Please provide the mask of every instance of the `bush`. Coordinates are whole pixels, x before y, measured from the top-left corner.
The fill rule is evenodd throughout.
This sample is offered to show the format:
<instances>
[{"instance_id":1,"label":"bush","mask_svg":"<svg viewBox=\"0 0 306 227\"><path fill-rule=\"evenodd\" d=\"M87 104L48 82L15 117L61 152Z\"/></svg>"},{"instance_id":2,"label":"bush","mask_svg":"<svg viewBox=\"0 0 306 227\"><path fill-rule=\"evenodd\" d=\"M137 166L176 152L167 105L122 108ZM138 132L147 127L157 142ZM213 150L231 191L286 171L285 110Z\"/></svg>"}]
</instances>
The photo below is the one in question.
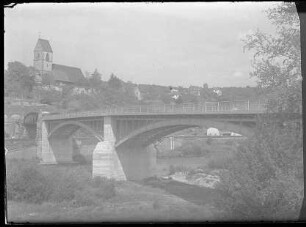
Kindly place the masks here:
<instances>
[{"instance_id":1,"label":"bush","mask_svg":"<svg viewBox=\"0 0 306 227\"><path fill-rule=\"evenodd\" d=\"M51 197L51 200L55 202L70 201L74 199L75 197L75 191L80 188L80 186L74 178L67 176L60 177L60 175L57 179L53 179L53 189Z\"/></svg>"},{"instance_id":2,"label":"bush","mask_svg":"<svg viewBox=\"0 0 306 227\"><path fill-rule=\"evenodd\" d=\"M80 207L87 206L95 205L97 201L96 200L93 190L89 190L91 189L87 187L86 189L82 190L76 190L74 194L74 198L71 202L72 206L76 207Z\"/></svg>"},{"instance_id":3,"label":"bush","mask_svg":"<svg viewBox=\"0 0 306 227\"><path fill-rule=\"evenodd\" d=\"M230 172L228 180L222 187L221 191L225 194L227 199L216 203L216 207L219 208L226 219L253 220L268 220L297 219L303 198L303 180L299 177L302 167L302 136L302 132L295 132L292 128L278 129L267 127L260 127L253 138L242 143L227 166L227 168Z\"/></svg>"},{"instance_id":4,"label":"bush","mask_svg":"<svg viewBox=\"0 0 306 227\"><path fill-rule=\"evenodd\" d=\"M24 201L32 203L40 203L49 199L51 195L52 191L49 183L45 177L36 169L32 167L23 167L19 168L17 167L8 172L7 177L7 193L8 199L18 201Z\"/></svg>"},{"instance_id":5,"label":"bush","mask_svg":"<svg viewBox=\"0 0 306 227\"><path fill-rule=\"evenodd\" d=\"M95 195L99 198L105 199L109 199L115 196L116 194L115 186L115 182L112 180L105 178L99 177L95 177L92 181L91 185L93 186L91 187L98 189L95 191Z\"/></svg>"},{"instance_id":6,"label":"bush","mask_svg":"<svg viewBox=\"0 0 306 227\"><path fill-rule=\"evenodd\" d=\"M67 202L75 206L86 206L94 204L97 198L104 200L112 198L116 195L115 185L114 181L102 178L98 178L90 179L90 173L84 171L84 167L80 168L57 166L37 166L36 162L25 160L26 161L14 160L10 160L7 164L7 187L8 199L11 200L23 202L39 203L46 201L61 203L62 202Z\"/></svg>"}]
</instances>

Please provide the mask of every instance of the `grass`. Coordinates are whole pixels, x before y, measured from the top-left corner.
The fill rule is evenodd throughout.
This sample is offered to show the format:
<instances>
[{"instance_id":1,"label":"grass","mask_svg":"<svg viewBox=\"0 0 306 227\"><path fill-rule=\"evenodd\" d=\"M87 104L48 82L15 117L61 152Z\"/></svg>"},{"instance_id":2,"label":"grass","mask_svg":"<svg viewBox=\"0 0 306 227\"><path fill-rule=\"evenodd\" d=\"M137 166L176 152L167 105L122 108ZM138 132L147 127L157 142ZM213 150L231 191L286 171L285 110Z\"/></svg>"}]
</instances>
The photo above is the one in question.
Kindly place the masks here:
<instances>
[{"instance_id":1,"label":"grass","mask_svg":"<svg viewBox=\"0 0 306 227\"><path fill-rule=\"evenodd\" d=\"M166 221L213 220L213 215L209 206L201 206L191 203L176 196L168 193L161 189L137 184L132 182L125 182L116 186L117 190L116 196L109 200L102 203L98 203L93 205L77 207L72 207L68 204L64 202L60 203L53 203L47 202L40 204L31 204L22 202L8 201L8 221L23 222L27 221L32 222L82 222L128 221Z\"/></svg>"},{"instance_id":2,"label":"grass","mask_svg":"<svg viewBox=\"0 0 306 227\"><path fill-rule=\"evenodd\" d=\"M213 220L217 211L210 205L213 198L217 198L212 190L204 191L192 186L191 188L180 185L164 185L164 187L152 187L152 185L141 185L131 182L115 182L107 181L107 183L102 179L91 180L92 167L90 163L85 165L37 165L37 160L35 159L36 149L32 148L28 148L23 151L18 151L6 156L7 164L8 180L18 185L17 192L20 191L20 185L17 181L21 181L21 186L27 186L26 191L35 191L34 195L40 195L36 200L27 194L20 198L8 197L8 221L23 222L27 221L32 222L52 222L56 221L67 222L75 221L90 222L113 221L176 221ZM169 171L170 166L184 166L188 169L192 169L205 166L209 167L210 160L221 160L225 153L230 154L231 145L213 143L209 146L211 151L200 157L180 157L160 159L157 162L159 170ZM47 194L49 187L52 192L48 195L38 193L43 191ZM17 178L11 176L15 176L18 171L21 175ZM24 184L24 179L29 179L28 184ZM87 155L81 151L82 155ZM30 178L34 176L34 180Z\"/></svg>"},{"instance_id":3,"label":"grass","mask_svg":"<svg viewBox=\"0 0 306 227\"><path fill-rule=\"evenodd\" d=\"M32 159L19 159L15 157L7 159L7 183L9 196L7 198L7 217L9 222L76 222L80 221L85 222L118 221L141 221L202 220L207 220L212 219L212 213L209 207L205 207L194 204L184 200L161 189L151 187L131 182L118 182L106 181L102 179L91 180L91 165L38 165L36 160Z\"/></svg>"}]
</instances>

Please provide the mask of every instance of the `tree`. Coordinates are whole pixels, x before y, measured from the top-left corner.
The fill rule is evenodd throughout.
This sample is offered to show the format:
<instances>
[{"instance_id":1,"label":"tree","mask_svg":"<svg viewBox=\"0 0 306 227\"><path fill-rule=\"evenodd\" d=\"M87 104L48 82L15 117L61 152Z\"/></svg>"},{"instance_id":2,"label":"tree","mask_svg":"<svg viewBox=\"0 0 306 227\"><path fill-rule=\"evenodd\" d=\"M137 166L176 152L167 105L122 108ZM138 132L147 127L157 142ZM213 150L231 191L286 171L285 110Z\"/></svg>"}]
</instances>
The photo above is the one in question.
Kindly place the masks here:
<instances>
[{"instance_id":1,"label":"tree","mask_svg":"<svg viewBox=\"0 0 306 227\"><path fill-rule=\"evenodd\" d=\"M8 64L8 68L5 74L5 88L7 89L8 93L17 95L28 96L32 93L33 88L35 84L35 80L34 74L35 76L35 71L33 67L27 67L23 64L19 62L15 61L16 62L9 62Z\"/></svg>"},{"instance_id":2,"label":"tree","mask_svg":"<svg viewBox=\"0 0 306 227\"><path fill-rule=\"evenodd\" d=\"M97 92L102 89L102 83L103 83L101 79L102 75L99 73L97 69L95 69L94 73L93 73L90 75L92 76L87 79L88 80L88 84L90 88L91 88L96 92Z\"/></svg>"},{"instance_id":3,"label":"tree","mask_svg":"<svg viewBox=\"0 0 306 227\"><path fill-rule=\"evenodd\" d=\"M283 4L268 10L267 11L268 18L276 27L276 31L274 35L264 33L258 30L253 34L249 34L244 41L245 44L244 49L250 50L254 52L254 56L252 64L254 69L250 77L257 77L259 87L263 88L268 98L269 103L268 107L271 112L277 112L281 111L290 112L300 111L302 99L301 72L301 62L299 18L294 3L283 3Z\"/></svg>"},{"instance_id":4,"label":"tree","mask_svg":"<svg viewBox=\"0 0 306 227\"><path fill-rule=\"evenodd\" d=\"M117 77L113 74L111 74L110 79L108 81L109 88L110 87L114 89L121 89L122 87L122 81Z\"/></svg>"},{"instance_id":5,"label":"tree","mask_svg":"<svg viewBox=\"0 0 306 227\"><path fill-rule=\"evenodd\" d=\"M208 88L209 88L207 83L204 83L203 85L203 89L208 90Z\"/></svg>"},{"instance_id":6,"label":"tree","mask_svg":"<svg viewBox=\"0 0 306 227\"><path fill-rule=\"evenodd\" d=\"M263 89L268 97L268 113L275 113L278 118L283 117L280 124L275 124L275 118L268 114L257 123L258 127L254 138L250 139L239 147L232 160L227 166L229 174L222 179L228 183L222 185L221 190L227 197L221 203L217 204L228 218L250 220L264 220L297 219L302 201L303 181L303 172L302 153L303 147L302 130L298 123L290 122L286 113L298 112L301 104L301 79L298 17L294 4L290 3L283 3L267 11L268 18L276 25L275 36L265 34L257 30L254 34L247 36L245 40L245 48L254 52L252 76L258 78L258 86Z\"/></svg>"},{"instance_id":7,"label":"tree","mask_svg":"<svg viewBox=\"0 0 306 227\"><path fill-rule=\"evenodd\" d=\"M92 72L92 78L96 80L102 80L102 74L99 73L97 69L96 68L93 74Z\"/></svg>"}]
</instances>

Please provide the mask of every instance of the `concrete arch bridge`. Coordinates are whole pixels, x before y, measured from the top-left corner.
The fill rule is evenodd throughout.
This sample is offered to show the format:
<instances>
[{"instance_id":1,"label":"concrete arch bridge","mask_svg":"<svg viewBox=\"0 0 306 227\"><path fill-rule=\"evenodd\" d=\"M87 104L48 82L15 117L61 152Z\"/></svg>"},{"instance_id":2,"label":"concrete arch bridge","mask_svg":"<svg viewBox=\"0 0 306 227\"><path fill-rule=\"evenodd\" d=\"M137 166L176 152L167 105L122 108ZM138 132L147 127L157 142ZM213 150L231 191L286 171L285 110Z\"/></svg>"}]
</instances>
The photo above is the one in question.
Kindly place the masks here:
<instances>
[{"instance_id":1,"label":"concrete arch bridge","mask_svg":"<svg viewBox=\"0 0 306 227\"><path fill-rule=\"evenodd\" d=\"M233 111L221 108L217 109L211 109L201 106L193 107L188 109L184 108L179 108L167 105L158 107L141 106L100 111L90 112L83 112L67 114L47 115L39 116L38 123L38 157L40 157L42 164L48 164L67 163L72 162L72 158L74 142L72 137L75 132L81 128L96 138L98 142L93 152L93 176L102 176L119 180L136 180L145 178L154 175L156 160L156 154L148 149L148 146L158 140L170 134L187 128L196 127L208 128L212 127L237 133L247 136L251 136L256 125L257 118L264 113L264 109L261 105L256 109L242 109ZM246 106L250 107L249 102Z\"/></svg>"}]
</instances>

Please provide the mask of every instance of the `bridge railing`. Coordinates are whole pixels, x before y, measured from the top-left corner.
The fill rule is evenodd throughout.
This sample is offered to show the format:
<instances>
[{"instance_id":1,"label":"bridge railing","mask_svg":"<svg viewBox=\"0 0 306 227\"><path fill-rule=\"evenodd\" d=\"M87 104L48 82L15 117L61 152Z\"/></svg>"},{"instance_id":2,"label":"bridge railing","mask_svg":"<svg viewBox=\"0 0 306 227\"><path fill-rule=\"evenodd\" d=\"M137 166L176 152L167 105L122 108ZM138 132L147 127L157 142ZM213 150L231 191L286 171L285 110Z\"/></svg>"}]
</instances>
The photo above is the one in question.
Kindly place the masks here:
<instances>
[{"instance_id":1,"label":"bridge railing","mask_svg":"<svg viewBox=\"0 0 306 227\"><path fill-rule=\"evenodd\" d=\"M212 102L205 102L200 104L186 103L178 105L169 104L161 105L142 105L132 106L114 107L106 108L101 110L80 112L60 114L53 115L49 113L46 117L47 119L70 118L85 117L94 116L98 116L102 114L140 114L152 114L156 113L163 114L161 113L169 114L173 113L174 114L211 113L221 113L258 112L260 113L265 111L266 107L265 102L255 101L250 102L249 100L246 101L234 101Z\"/></svg>"},{"instance_id":2,"label":"bridge railing","mask_svg":"<svg viewBox=\"0 0 306 227\"><path fill-rule=\"evenodd\" d=\"M257 111L261 112L265 110L265 104L260 102L256 103L247 101L241 101L229 102L225 101L223 102L206 102L202 104L195 104L187 103L179 105L150 105L134 106L114 108L110 108L109 110L104 110L108 113L113 114L119 113L117 114L124 113L199 113L222 112L237 112L241 111L245 112L252 111Z\"/></svg>"}]
</instances>

